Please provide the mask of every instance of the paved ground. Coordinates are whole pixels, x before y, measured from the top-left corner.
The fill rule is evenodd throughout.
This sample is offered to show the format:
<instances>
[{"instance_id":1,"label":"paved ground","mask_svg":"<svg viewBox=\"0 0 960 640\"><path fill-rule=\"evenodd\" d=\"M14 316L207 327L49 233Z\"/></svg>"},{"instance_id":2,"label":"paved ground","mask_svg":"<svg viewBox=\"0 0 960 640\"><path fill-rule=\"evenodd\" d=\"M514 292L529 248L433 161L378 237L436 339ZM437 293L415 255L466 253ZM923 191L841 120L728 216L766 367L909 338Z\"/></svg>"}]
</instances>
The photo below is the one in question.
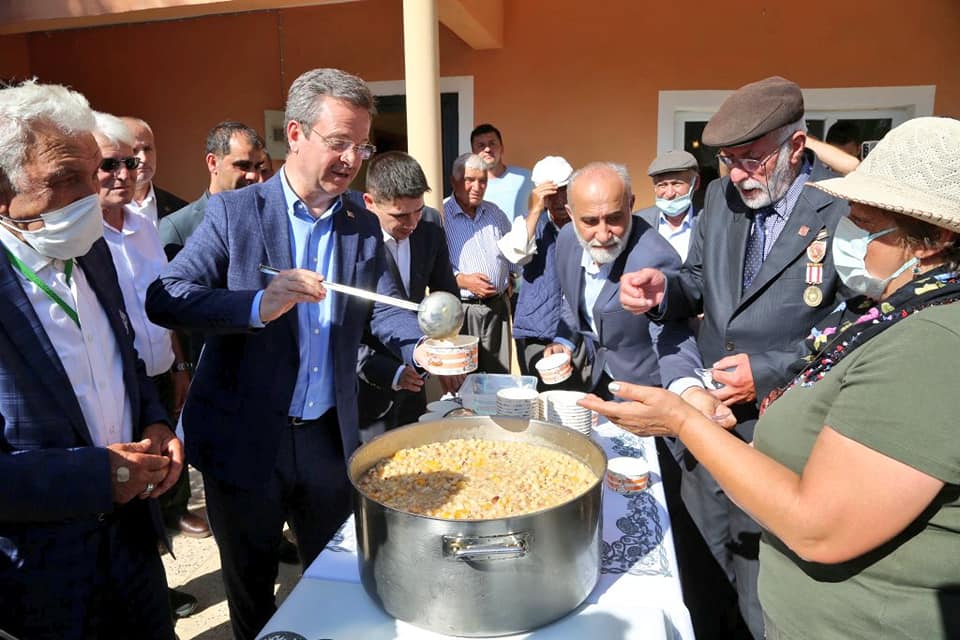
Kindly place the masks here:
<instances>
[{"instance_id":1,"label":"paved ground","mask_svg":"<svg viewBox=\"0 0 960 640\"><path fill-rule=\"evenodd\" d=\"M195 539L175 535L172 539L176 560L168 554L163 556L169 586L187 591L199 599L199 608L191 617L177 621L176 630L180 640L230 640L232 636L230 630L226 599L220 571L219 555L213 536L203 539ZM289 593L299 578L300 566L281 564L277 582L278 604ZM201 475L191 467L190 474L192 493L190 510L202 510L204 506Z\"/></svg>"}]
</instances>

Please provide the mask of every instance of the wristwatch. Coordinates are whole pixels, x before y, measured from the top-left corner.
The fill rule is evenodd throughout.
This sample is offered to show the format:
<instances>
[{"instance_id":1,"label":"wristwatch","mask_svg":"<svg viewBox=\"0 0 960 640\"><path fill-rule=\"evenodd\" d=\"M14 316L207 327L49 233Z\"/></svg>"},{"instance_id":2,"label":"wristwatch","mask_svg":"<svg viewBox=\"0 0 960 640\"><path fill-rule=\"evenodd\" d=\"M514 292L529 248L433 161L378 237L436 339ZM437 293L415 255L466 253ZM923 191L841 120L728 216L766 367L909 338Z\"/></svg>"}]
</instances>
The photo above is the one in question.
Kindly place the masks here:
<instances>
[{"instance_id":1,"label":"wristwatch","mask_svg":"<svg viewBox=\"0 0 960 640\"><path fill-rule=\"evenodd\" d=\"M192 371L194 367L192 363L187 361L182 361L180 362L175 362L171 368L171 372L187 372Z\"/></svg>"}]
</instances>

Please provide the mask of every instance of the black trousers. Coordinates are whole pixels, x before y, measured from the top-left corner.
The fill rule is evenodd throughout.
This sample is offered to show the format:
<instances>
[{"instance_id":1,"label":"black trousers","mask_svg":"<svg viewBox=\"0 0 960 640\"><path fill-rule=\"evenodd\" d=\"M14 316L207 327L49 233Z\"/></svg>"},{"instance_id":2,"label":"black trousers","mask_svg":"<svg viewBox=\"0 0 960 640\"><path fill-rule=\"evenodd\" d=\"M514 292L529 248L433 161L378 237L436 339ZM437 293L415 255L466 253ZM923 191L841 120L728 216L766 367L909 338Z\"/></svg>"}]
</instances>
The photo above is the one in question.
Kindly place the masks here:
<instances>
[{"instance_id":1,"label":"black trousers","mask_svg":"<svg viewBox=\"0 0 960 640\"><path fill-rule=\"evenodd\" d=\"M278 550L284 522L289 522L296 536L302 567L306 570L351 512L351 486L347 476L336 412L333 408L318 419L299 425L290 425L283 432L271 479L261 486L240 488L220 482L209 473L203 474L209 520L218 545L234 637L238 640L253 640L276 610L274 585L278 572Z\"/></svg>"}]
</instances>

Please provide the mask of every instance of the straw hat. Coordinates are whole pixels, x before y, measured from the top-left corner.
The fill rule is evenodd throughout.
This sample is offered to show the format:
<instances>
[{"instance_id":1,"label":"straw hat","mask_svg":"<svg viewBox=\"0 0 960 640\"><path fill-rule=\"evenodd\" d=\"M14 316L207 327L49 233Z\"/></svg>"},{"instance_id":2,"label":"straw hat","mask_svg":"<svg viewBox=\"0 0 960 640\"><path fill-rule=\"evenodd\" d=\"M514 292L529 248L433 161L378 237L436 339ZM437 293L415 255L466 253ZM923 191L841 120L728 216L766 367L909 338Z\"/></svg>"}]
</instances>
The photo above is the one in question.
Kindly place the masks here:
<instances>
[{"instance_id":1,"label":"straw hat","mask_svg":"<svg viewBox=\"0 0 960 640\"><path fill-rule=\"evenodd\" d=\"M960 233L960 121L949 118L933 117L923 117L910 120L890 131L877 145L856 169L845 177L829 179L808 184L837 197L907 215L956 232Z\"/></svg>"}]
</instances>

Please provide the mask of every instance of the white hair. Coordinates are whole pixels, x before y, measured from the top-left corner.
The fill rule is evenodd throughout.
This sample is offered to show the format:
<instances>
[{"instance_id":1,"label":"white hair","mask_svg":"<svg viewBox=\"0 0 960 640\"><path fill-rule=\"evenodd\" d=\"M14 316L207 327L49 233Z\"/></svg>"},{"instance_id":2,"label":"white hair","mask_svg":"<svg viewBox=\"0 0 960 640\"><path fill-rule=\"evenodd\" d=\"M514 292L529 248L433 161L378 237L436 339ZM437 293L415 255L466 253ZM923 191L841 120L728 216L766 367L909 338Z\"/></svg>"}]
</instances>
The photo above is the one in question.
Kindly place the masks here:
<instances>
[{"instance_id":1,"label":"white hair","mask_svg":"<svg viewBox=\"0 0 960 640\"><path fill-rule=\"evenodd\" d=\"M28 156L28 150L35 141L37 129L45 126L54 128L68 136L92 132L95 127L94 116L87 100L83 95L64 86L52 84L37 84L35 80L29 80L18 86L0 88L0 188L6 183L16 192L22 185L23 165Z\"/></svg>"},{"instance_id":2,"label":"white hair","mask_svg":"<svg viewBox=\"0 0 960 640\"><path fill-rule=\"evenodd\" d=\"M777 130L777 134L773 138L780 139L786 138L798 131L807 132L807 128L805 118L805 116L801 116L799 120L781 127Z\"/></svg>"},{"instance_id":3,"label":"white hair","mask_svg":"<svg viewBox=\"0 0 960 640\"><path fill-rule=\"evenodd\" d=\"M456 158L452 166L451 174L454 179L459 180L464 178L466 169L479 170L486 170L486 166L482 158L478 154L470 153L464 153Z\"/></svg>"},{"instance_id":4,"label":"white hair","mask_svg":"<svg viewBox=\"0 0 960 640\"><path fill-rule=\"evenodd\" d=\"M132 147L136 141L131 131L119 117L104 112L94 111L95 123L96 123L94 133L115 145L124 144Z\"/></svg>"}]
</instances>

